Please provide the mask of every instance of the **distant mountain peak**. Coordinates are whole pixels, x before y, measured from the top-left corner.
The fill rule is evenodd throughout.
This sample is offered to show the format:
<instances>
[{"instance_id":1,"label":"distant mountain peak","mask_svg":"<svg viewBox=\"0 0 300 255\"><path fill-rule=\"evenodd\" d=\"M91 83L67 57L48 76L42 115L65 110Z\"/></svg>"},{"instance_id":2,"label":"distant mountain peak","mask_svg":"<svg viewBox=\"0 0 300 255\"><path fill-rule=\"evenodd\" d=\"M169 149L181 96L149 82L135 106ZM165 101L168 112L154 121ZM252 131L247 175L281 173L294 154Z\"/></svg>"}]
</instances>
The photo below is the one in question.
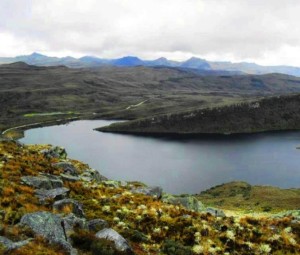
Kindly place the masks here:
<instances>
[{"instance_id":1,"label":"distant mountain peak","mask_svg":"<svg viewBox=\"0 0 300 255\"><path fill-rule=\"evenodd\" d=\"M211 69L210 64L204 59L199 58L195 57L191 57L191 58L182 63L181 67L189 68L202 69L207 70Z\"/></svg>"},{"instance_id":2,"label":"distant mountain peak","mask_svg":"<svg viewBox=\"0 0 300 255\"><path fill-rule=\"evenodd\" d=\"M133 66L144 65L144 62L142 60L135 56L127 56L117 59L114 60L113 63L114 64L118 66Z\"/></svg>"},{"instance_id":3,"label":"distant mountain peak","mask_svg":"<svg viewBox=\"0 0 300 255\"><path fill-rule=\"evenodd\" d=\"M118 60L125 59L136 60L140 60L141 62L141 59L135 56L125 56L121 58Z\"/></svg>"},{"instance_id":4,"label":"distant mountain peak","mask_svg":"<svg viewBox=\"0 0 300 255\"><path fill-rule=\"evenodd\" d=\"M28 56L32 57L46 57L46 56L36 52L34 52Z\"/></svg>"},{"instance_id":5,"label":"distant mountain peak","mask_svg":"<svg viewBox=\"0 0 300 255\"><path fill-rule=\"evenodd\" d=\"M184 62L193 61L203 61L208 62L206 60L201 58L196 57L192 57L190 58Z\"/></svg>"},{"instance_id":6,"label":"distant mountain peak","mask_svg":"<svg viewBox=\"0 0 300 255\"><path fill-rule=\"evenodd\" d=\"M168 61L168 59L164 57L161 57L155 60L160 61L164 60L162 61Z\"/></svg>"}]
</instances>

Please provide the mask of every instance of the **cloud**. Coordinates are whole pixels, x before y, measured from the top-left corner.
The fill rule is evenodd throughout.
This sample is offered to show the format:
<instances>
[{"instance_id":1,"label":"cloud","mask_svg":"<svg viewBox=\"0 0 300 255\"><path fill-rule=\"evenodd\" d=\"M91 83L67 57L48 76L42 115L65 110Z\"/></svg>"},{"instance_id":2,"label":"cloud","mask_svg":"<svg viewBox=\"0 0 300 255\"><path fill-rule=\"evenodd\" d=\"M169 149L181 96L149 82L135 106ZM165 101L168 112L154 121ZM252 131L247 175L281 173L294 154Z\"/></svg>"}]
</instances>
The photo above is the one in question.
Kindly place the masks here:
<instances>
[{"instance_id":1,"label":"cloud","mask_svg":"<svg viewBox=\"0 0 300 255\"><path fill-rule=\"evenodd\" d=\"M173 59L181 59L193 56L205 57L216 60L230 60L237 61L246 60L269 64L289 64L300 65L300 56L295 51L300 43L300 5L298 0L267 0L263 1L259 0L84 0L2 0L0 4L0 56L8 55L27 54L33 51L38 51L48 54L62 55L67 53L74 56L89 55L112 58L127 55L135 55L148 59L163 56Z\"/></svg>"}]
</instances>

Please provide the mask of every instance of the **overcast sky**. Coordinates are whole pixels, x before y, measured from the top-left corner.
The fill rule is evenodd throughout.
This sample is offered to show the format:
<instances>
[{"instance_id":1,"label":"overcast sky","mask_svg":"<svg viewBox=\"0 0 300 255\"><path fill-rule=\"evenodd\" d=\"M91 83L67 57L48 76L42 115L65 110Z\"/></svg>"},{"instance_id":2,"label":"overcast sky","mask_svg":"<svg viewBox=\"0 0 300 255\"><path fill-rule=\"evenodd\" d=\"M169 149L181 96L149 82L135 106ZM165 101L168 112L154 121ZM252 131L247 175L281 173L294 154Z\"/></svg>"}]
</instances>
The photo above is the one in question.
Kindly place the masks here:
<instances>
[{"instance_id":1,"label":"overcast sky","mask_svg":"<svg viewBox=\"0 0 300 255\"><path fill-rule=\"evenodd\" d=\"M146 59L154 59L160 57L165 57L175 60L184 60L192 56L213 60L246 61L269 65L276 65L283 64L300 66L300 0L295 0L0 0L0 56L13 56L38 52L52 56L63 56L70 55L76 57L87 55L92 55L105 58L115 58L128 55L134 55Z\"/></svg>"}]
</instances>

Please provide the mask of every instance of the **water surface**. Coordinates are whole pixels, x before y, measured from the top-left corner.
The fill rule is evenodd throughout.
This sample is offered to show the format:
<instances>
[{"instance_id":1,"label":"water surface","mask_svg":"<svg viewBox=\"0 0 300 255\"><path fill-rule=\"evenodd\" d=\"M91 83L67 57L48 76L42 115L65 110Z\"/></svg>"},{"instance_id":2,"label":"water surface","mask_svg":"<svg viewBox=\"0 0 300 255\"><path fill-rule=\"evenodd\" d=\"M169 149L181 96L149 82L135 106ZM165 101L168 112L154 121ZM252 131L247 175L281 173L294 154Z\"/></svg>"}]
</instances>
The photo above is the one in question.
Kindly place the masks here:
<instances>
[{"instance_id":1,"label":"water surface","mask_svg":"<svg viewBox=\"0 0 300 255\"><path fill-rule=\"evenodd\" d=\"M70 158L78 159L88 164L110 179L121 180L138 180L150 185L157 185L162 186L164 190L175 194L186 193L193 194L219 184L235 180L242 180L252 184L271 185L286 188L299 187L300 177L300 151L295 148L300 145L300 132L263 133L250 135L200 138L156 138L96 132L93 128L107 125L113 121L96 120L92 121L85 120L72 122L66 125L62 125L31 129L25 132L25 137L20 141L26 144L39 143L53 144L65 147Z\"/></svg>"}]
</instances>

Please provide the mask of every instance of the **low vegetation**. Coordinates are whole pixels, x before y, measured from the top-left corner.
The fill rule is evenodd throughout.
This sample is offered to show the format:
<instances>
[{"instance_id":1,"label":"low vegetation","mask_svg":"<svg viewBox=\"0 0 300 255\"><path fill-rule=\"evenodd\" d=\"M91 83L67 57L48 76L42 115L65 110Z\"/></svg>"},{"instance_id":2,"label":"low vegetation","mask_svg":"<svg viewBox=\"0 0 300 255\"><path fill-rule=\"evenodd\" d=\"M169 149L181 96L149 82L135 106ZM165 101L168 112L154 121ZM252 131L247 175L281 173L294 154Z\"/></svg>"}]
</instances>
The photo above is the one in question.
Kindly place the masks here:
<instances>
[{"instance_id":1,"label":"low vegetation","mask_svg":"<svg viewBox=\"0 0 300 255\"><path fill-rule=\"evenodd\" d=\"M197 196L199 200L211 206L248 213L255 212L270 212L275 213L284 210L300 209L300 189L282 189L270 186L252 186L245 182L231 182L225 184L219 185L203 192Z\"/></svg>"},{"instance_id":2,"label":"low vegetation","mask_svg":"<svg viewBox=\"0 0 300 255\"><path fill-rule=\"evenodd\" d=\"M115 181L100 181L81 179L82 180L63 181L64 187L70 189L68 197L82 203L86 220L103 219L129 242L135 254L166 254L170 255L189 254L193 255L202 254L300 254L300 229L299 218L288 214L276 217L271 214L259 217L239 214L238 216L216 217L209 213L191 211L180 205L168 204L156 197L133 192L132 190L144 185L136 182L123 183ZM56 245L35 234L28 228L18 224L23 215L33 212L46 211L62 215L69 215L73 209L67 206L59 211L53 209L51 199L42 203L36 196L33 188L20 181L22 176L36 176L42 173L57 177L63 172L63 168L55 166L61 159L54 157L45 156L44 149L50 149L50 145L35 145L29 146L21 145L16 142L7 140L0 143L0 191L1 195L0 210L1 219L0 230L0 235L15 241L33 238L28 244L12 251L11 254L64 254L63 250ZM70 234L73 247L77 249L79 254L120 254L111 242L97 239L93 231L87 231L76 226ZM247 184L241 184L233 191L231 198L241 194L246 200L253 193ZM63 161L73 165L78 173L83 174L89 169L87 165L75 160L66 159ZM216 194L216 188L200 195L201 199L212 194ZM296 203L294 208L289 207L286 209L299 209ZM232 192L224 188L228 194Z\"/></svg>"},{"instance_id":3,"label":"low vegetation","mask_svg":"<svg viewBox=\"0 0 300 255\"><path fill-rule=\"evenodd\" d=\"M208 108L189 112L159 116L112 124L110 126L98 128L98 130L108 132L134 133L139 134L221 134L244 133L262 132L267 131L292 130L300 130L300 94L294 95L270 97L262 99L219 107Z\"/></svg>"}]
</instances>

